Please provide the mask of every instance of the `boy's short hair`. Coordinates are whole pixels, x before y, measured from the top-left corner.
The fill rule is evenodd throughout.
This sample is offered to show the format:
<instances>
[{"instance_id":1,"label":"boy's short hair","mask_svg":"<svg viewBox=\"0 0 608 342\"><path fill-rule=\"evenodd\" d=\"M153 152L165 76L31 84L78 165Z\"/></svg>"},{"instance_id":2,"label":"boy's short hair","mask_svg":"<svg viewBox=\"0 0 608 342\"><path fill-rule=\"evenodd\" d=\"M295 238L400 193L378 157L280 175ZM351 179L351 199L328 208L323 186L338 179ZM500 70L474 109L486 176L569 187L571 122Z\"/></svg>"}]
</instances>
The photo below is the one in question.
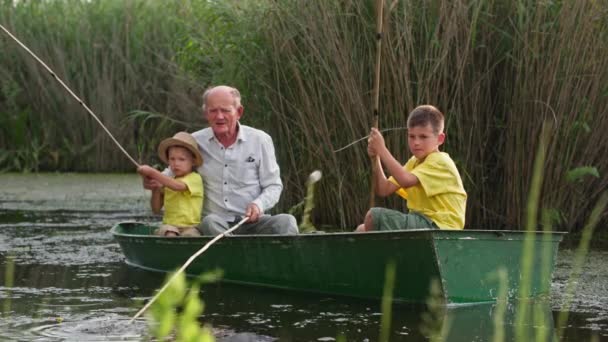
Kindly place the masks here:
<instances>
[{"instance_id":1,"label":"boy's short hair","mask_svg":"<svg viewBox=\"0 0 608 342\"><path fill-rule=\"evenodd\" d=\"M435 107L431 105L422 105L417 107L409 114L407 122L407 127L410 128L420 126L425 126L430 124L435 134L439 134L443 132L444 126L444 114Z\"/></svg>"}]
</instances>

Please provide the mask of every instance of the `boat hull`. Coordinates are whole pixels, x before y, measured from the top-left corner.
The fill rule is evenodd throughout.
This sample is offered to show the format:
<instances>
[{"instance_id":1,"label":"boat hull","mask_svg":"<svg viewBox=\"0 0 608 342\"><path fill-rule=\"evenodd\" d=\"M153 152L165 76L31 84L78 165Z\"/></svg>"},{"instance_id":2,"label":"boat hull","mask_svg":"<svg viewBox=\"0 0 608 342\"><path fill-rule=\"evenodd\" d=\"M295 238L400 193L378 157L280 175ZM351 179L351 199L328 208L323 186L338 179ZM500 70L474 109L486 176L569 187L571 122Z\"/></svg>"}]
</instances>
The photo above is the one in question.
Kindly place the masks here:
<instances>
[{"instance_id":1,"label":"boat hull","mask_svg":"<svg viewBox=\"0 0 608 342\"><path fill-rule=\"evenodd\" d=\"M401 302L424 302L430 294L431 283L435 282L447 305L456 304L495 301L501 283L493 275L500 269L505 271L509 293L515 296L520 285L524 233L512 231L487 231L410 230L392 232L303 234L295 236L263 235L249 236L244 235L228 236L216 242L187 268L186 273L196 275L221 268L224 272L223 281L236 283L303 291L368 298L382 298L387 263L393 262L397 268L392 299ZM168 238L151 235L152 227L137 223L121 223L112 228L112 233L121 246L128 264L145 269L164 272L176 270L212 238L208 237ZM532 233L533 241L532 271L529 280L531 297L548 292L559 242L563 239L561 233Z\"/></svg>"}]
</instances>

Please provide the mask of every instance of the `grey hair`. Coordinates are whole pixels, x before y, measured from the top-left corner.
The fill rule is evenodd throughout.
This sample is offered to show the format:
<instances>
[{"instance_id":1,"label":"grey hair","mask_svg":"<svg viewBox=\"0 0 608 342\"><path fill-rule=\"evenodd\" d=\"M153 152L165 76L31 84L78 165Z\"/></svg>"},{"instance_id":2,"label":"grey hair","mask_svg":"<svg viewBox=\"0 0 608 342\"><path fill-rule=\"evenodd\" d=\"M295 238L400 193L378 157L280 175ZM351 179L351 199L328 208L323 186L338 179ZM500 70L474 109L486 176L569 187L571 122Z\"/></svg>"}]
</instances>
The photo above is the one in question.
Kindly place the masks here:
<instances>
[{"instance_id":1,"label":"grey hair","mask_svg":"<svg viewBox=\"0 0 608 342\"><path fill-rule=\"evenodd\" d=\"M202 107L203 113L204 111L205 113L207 100L210 93L217 88L222 87L227 87L234 100L234 106L237 107L241 106L241 96L240 92L236 88L228 86L215 86L206 89L202 96L202 103L203 101Z\"/></svg>"}]
</instances>

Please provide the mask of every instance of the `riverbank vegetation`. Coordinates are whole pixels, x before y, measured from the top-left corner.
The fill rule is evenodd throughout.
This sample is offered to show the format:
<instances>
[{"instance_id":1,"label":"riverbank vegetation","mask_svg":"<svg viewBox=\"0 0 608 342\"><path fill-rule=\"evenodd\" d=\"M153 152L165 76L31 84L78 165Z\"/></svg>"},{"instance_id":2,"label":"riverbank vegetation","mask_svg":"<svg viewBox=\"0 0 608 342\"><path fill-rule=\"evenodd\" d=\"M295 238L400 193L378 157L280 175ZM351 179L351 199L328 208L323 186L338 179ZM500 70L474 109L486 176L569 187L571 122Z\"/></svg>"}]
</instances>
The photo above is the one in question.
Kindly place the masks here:
<instances>
[{"instance_id":1,"label":"riverbank vegetation","mask_svg":"<svg viewBox=\"0 0 608 342\"><path fill-rule=\"evenodd\" d=\"M339 152L334 151L366 135L372 122L372 90L375 58L375 10L373 1L120 1L63 1L1 3L0 22L42 58L99 116L126 149L140 161L153 163L157 142L183 128L192 131L204 126L200 111L200 93L211 84L229 83L242 90L246 112L242 123L265 129L273 136L286 188L278 210L285 211L304 198L306 178L315 168L323 171L324 177L316 195L315 223L352 228L362 219L369 202L370 163L363 141ZM403 128L407 113L422 102L436 104L446 115L447 140L443 148L457 163L469 195L466 228L517 229L524 226L535 150L544 121L552 122L539 201L549 214L554 228L580 232L602 190L608 188L608 162L604 150L608 143L608 63L608 1L589 2L470 1L436 2L387 1L384 19L379 119L381 128ZM23 171L76 171L131 172L133 167L92 119L40 66L5 35L0 35L0 169ZM402 162L409 157L404 129L385 132L387 145ZM401 199L376 200L377 205L402 208ZM608 221L604 213L598 226L605 229Z\"/></svg>"}]
</instances>

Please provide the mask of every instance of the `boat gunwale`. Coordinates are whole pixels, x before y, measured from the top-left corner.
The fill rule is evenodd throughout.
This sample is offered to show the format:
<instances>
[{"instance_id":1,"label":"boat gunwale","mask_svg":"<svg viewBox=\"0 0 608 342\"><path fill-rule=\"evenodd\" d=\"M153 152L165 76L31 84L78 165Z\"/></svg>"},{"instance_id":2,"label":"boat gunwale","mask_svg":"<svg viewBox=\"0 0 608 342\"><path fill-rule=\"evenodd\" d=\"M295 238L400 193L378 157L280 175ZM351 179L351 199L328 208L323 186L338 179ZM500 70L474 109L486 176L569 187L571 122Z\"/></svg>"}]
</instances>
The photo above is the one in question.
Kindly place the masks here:
<instances>
[{"instance_id":1,"label":"boat gunwale","mask_svg":"<svg viewBox=\"0 0 608 342\"><path fill-rule=\"evenodd\" d=\"M465 229L461 230L445 229L428 229L423 229L396 230L390 231L372 231L364 233L352 232L322 232L291 235L267 234L245 235L228 235L224 236L225 239L246 240L256 239L287 240L297 240L302 239L352 237L364 238L392 236L394 238L422 238L427 239L429 234L435 240L521 240L525 239L528 234L533 233L535 237L545 237L548 232L551 237L562 239L568 232L553 231L549 232L539 231L507 230L487 230ZM173 237L169 238L148 234L131 234L118 231L119 226L126 224L134 224L144 226L154 226L154 224L143 223L139 222L121 222L114 225L110 231L113 236L123 238L131 238L159 240L165 240L174 242L199 241L209 241L216 237L212 236L180 237ZM473 234L478 234L478 236L472 237L464 237L461 235L470 235Z\"/></svg>"}]
</instances>

